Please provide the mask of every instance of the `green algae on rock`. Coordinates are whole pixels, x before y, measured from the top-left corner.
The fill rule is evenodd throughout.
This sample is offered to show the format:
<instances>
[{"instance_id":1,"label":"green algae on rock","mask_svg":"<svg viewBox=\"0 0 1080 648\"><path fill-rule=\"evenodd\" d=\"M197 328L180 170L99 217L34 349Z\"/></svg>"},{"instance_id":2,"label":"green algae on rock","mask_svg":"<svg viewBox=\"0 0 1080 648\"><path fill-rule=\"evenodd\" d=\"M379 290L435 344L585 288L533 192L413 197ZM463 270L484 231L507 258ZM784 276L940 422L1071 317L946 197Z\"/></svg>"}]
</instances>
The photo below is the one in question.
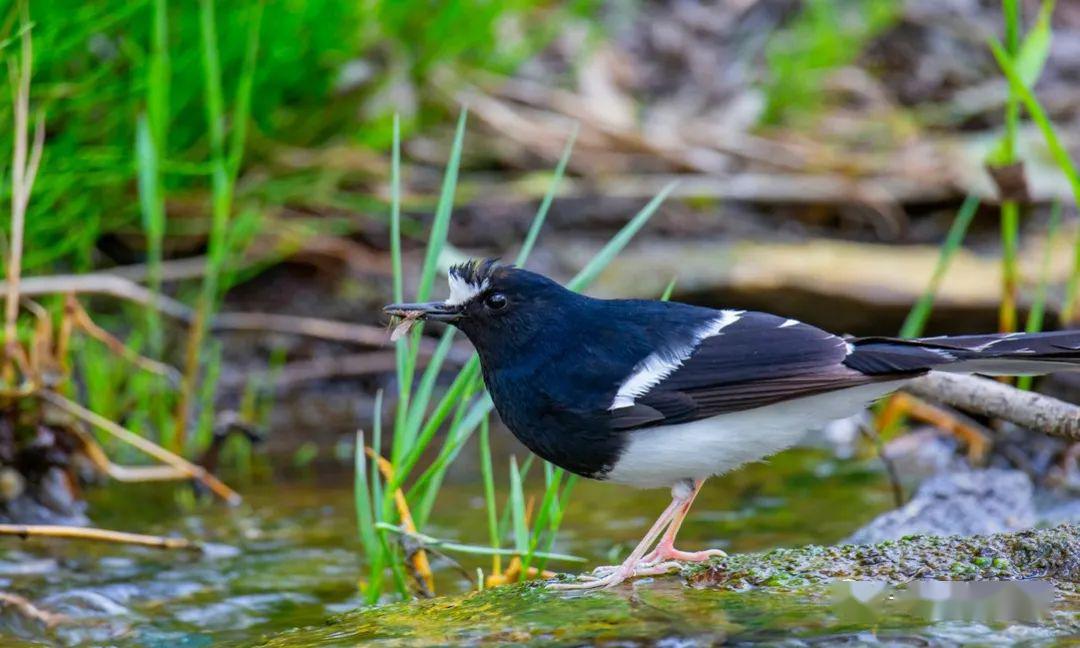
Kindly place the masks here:
<instances>
[{"instance_id":1,"label":"green algae on rock","mask_svg":"<svg viewBox=\"0 0 1080 648\"><path fill-rule=\"evenodd\" d=\"M961 580L1011 580L1042 578L1063 582L1080 581L1080 527L1066 524L1054 528L968 537L909 536L898 540L866 545L809 546L791 549L779 549L759 554L739 554L684 568L683 575L692 586L743 590L748 587L797 587L838 579L872 579L897 583L917 579Z\"/></svg>"},{"instance_id":2,"label":"green algae on rock","mask_svg":"<svg viewBox=\"0 0 1080 648\"><path fill-rule=\"evenodd\" d=\"M462 595L361 609L335 617L320 626L296 629L268 639L262 645L271 648L297 648L303 646L352 646L360 643L397 646L440 645L586 645L616 642L622 645L649 645L663 639L684 638L709 645L729 639L775 641L793 637L852 633L854 628L839 621L829 603L826 582L843 579L868 579L898 583L919 579L964 580L1010 580L1045 578L1057 585L1059 601L1075 598L1070 582L1080 580L1080 526L1065 525L1053 528L977 537L911 537L869 545L814 546L735 555L706 564L685 567L681 577L642 579L614 590L571 594L551 592L538 583L506 586ZM936 635L931 621L885 609L873 625L884 637L933 639ZM1075 614L1062 612L1037 625L1017 626L1018 636L1057 636L1080 629ZM976 635L987 630L985 624L951 627L954 633L966 628Z\"/></svg>"}]
</instances>

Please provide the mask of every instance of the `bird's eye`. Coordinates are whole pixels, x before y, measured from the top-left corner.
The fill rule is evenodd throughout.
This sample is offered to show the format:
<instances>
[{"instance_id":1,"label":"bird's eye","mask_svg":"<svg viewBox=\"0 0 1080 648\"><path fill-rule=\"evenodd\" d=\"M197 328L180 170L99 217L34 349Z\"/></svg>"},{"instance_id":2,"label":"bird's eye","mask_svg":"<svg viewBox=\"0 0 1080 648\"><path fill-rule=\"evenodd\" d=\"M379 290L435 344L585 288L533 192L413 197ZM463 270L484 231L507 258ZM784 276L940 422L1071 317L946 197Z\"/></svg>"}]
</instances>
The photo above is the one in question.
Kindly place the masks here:
<instances>
[{"instance_id":1,"label":"bird's eye","mask_svg":"<svg viewBox=\"0 0 1080 648\"><path fill-rule=\"evenodd\" d=\"M485 298L485 305L491 310L497 311L507 307L508 301L505 295L501 293L493 293Z\"/></svg>"}]
</instances>

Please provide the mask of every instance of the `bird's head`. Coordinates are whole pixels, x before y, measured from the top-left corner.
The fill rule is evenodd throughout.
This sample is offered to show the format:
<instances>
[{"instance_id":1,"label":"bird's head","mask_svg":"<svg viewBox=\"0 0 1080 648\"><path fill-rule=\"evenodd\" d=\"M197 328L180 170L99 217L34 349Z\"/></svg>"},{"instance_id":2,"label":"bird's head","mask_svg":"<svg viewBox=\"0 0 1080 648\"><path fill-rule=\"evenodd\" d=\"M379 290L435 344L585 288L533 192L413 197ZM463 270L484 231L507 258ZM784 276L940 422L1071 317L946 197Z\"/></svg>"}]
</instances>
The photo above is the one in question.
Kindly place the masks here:
<instances>
[{"instance_id":1,"label":"bird's head","mask_svg":"<svg viewBox=\"0 0 1080 648\"><path fill-rule=\"evenodd\" d=\"M450 293L446 300L422 303L391 304L382 308L386 314L400 317L449 323L462 330L483 355L523 349L541 331L553 331L553 324L562 320L579 296L544 276L509 265L498 264L494 259L468 261L451 267L448 277Z\"/></svg>"}]
</instances>

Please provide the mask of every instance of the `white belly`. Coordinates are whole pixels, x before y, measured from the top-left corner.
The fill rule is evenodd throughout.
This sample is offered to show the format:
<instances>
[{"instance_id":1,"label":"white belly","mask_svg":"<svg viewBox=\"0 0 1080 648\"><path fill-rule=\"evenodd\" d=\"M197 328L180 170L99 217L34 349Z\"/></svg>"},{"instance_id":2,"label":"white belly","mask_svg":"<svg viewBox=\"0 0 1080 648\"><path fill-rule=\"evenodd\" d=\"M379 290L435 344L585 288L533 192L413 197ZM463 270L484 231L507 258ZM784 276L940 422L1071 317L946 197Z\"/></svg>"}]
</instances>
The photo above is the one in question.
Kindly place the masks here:
<instances>
[{"instance_id":1,"label":"white belly","mask_svg":"<svg viewBox=\"0 0 1080 648\"><path fill-rule=\"evenodd\" d=\"M630 432L629 442L605 479L644 488L665 487L685 479L702 479L727 472L746 463L759 460L794 445L807 431L818 428L829 422L856 414L873 401L895 390L907 380L877 383L791 400L759 408L726 414L689 423L643 429Z\"/></svg>"}]
</instances>

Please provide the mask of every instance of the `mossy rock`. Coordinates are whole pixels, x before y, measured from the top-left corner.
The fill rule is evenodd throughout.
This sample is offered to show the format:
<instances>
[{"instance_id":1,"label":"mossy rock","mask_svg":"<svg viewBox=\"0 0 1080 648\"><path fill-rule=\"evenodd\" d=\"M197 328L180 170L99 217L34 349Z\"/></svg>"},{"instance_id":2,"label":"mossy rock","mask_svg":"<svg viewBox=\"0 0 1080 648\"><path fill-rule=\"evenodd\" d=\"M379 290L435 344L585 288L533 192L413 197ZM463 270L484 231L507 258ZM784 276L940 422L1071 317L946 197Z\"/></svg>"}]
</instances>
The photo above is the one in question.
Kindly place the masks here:
<instances>
[{"instance_id":1,"label":"mossy rock","mask_svg":"<svg viewBox=\"0 0 1080 648\"><path fill-rule=\"evenodd\" d=\"M829 581L870 579L901 584L915 579L990 580L1048 579L1056 585L1059 597L1074 598L1072 583L1080 580L1080 527L1065 525L1053 528L975 537L911 537L869 545L809 546L730 556L702 565L690 565L671 577L643 580L609 591L567 594L545 589L542 583L509 586L455 596L362 609L335 617L318 627L297 629L265 640L264 646L279 648L306 646L351 646L369 642L385 645L528 644L544 645L649 644L668 638L691 638L702 644L719 643L732 636L740 640L778 641L791 636L810 636L854 630L835 621L827 606ZM884 616L873 623L876 631L925 638L929 623L901 616ZM1076 614L1066 618L1058 615L1053 622L1064 633L1077 625Z\"/></svg>"},{"instance_id":2,"label":"mossy rock","mask_svg":"<svg viewBox=\"0 0 1080 648\"><path fill-rule=\"evenodd\" d=\"M1062 525L1057 527L983 536L962 537L908 536L899 540L867 545L808 546L792 549L779 549L761 554L740 554L684 569L684 575L693 586L738 589L755 586L797 586L837 579L880 580L896 583L917 579L962 580L1011 580L1043 578L1066 582L1080 581L1080 526Z\"/></svg>"}]
</instances>

